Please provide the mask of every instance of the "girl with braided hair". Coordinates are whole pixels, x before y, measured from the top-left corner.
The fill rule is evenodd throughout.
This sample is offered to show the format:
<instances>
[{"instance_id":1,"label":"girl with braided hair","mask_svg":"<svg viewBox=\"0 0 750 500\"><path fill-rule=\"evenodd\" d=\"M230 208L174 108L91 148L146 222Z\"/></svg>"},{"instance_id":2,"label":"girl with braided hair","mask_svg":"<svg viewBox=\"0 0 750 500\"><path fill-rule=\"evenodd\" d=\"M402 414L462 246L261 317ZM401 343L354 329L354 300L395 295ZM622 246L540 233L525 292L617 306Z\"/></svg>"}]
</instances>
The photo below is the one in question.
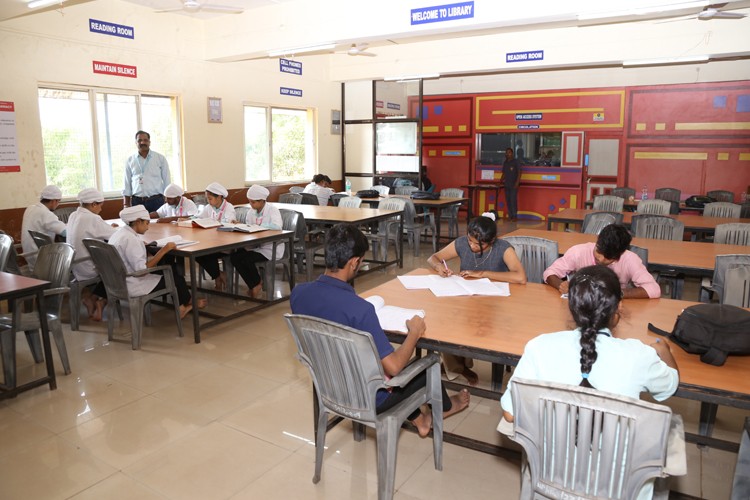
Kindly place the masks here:
<instances>
[{"instance_id":1,"label":"girl with braided hair","mask_svg":"<svg viewBox=\"0 0 750 500\"><path fill-rule=\"evenodd\" d=\"M513 412L510 387L516 377L526 379L537 380L589 387L615 394L638 398L641 392L649 392L658 401L664 401L676 391L679 380L677 366L667 343L657 339L649 346L636 339L619 339L612 331L619 322L622 291L617 275L606 266L596 265L582 268L571 277L569 285L569 307L577 329L540 335L528 342L505 392L501 399L504 420L513 422Z\"/></svg>"}]
</instances>

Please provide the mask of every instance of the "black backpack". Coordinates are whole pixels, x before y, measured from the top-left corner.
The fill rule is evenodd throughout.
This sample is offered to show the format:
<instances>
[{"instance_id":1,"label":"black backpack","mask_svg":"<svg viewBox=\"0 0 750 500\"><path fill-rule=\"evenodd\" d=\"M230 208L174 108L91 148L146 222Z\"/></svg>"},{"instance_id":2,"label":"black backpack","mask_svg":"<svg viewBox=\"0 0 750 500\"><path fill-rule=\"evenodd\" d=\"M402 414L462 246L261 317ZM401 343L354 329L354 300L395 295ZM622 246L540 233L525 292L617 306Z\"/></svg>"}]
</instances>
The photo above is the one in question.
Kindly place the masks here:
<instances>
[{"instance_id":1,"label":"black backpack","mask_svg":"<svg viewBox=\"0 0 750 500\"><path fill-rule=\"evenodd\" d=\"M440 194L426 191L421 191L413 191L410 195L411 199L422 200L436 200L440 199Z\"/></svg>"},{"instance_id":2,"label":"black backpack","mask_svg":"<svg viewBox=\"0 0 750 500\"><path fill-rule=\"evenodd\" d=\"M704 208L705 204L712 203L716 201L714 198L707 196L693 195L685 200L685 206L693 208Z\"/></svg>"},{"instance_id":3,"label":"black backpack","mask_svg":"<svg viewBox=\"0 0 750 500\"><path fill-rule=\"evenodd\" d=\"M702 362L721 367L729 354L750 354L750 312L741 308L729 305L711 304L700 304L685 308L678 317L672 333L659 329L649 322L648 329L653 332L667 337L687 352L693 354L699 354Z\"/></svg>"},{"instance_id":4,"label":"black backpack","mask_svg":"<svg viewBox=\"0 0 750 500\"><path fill-rule=\"evenodd\" d=\"M376 190L361 190L356 193L356 197L363 198L378 198L380 197L380 193Z\"/></svg>"}]
</instances>

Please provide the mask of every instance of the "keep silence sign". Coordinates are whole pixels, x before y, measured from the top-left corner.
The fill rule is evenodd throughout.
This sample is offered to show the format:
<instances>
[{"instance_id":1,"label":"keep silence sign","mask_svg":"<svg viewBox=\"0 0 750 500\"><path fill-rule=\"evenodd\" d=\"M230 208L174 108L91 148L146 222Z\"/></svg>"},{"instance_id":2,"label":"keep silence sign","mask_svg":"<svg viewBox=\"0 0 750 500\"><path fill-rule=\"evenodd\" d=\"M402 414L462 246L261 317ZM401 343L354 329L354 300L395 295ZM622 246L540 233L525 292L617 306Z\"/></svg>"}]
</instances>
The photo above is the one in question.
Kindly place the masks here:
<instances>
[{"instance_id":1,"label":"keep silence sign","mask_svg":"<svg viewBox=\"0 0 750 500\"><path fill-rule=\"evenodd\" d=\"M280 94L282 95L286 95L298 97L302 97L303 93L302 89L297 89L284 87L280 87Z\"/></svg>"}]
</instances>

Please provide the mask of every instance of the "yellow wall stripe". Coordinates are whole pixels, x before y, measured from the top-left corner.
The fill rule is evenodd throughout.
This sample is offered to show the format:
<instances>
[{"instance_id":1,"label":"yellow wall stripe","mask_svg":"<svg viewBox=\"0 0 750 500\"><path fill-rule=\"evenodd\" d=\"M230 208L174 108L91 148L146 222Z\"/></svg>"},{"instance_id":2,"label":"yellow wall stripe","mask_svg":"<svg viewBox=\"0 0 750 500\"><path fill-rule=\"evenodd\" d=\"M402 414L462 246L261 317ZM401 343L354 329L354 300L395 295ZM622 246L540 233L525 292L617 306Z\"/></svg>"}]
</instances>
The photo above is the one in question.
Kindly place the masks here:
<instances>
[{"instance_id":1,"label":"yellow wall stripe","mask_svg":"<svg viewBox=\"0 0 750 500\"><path fill-rule=\"evenodd\" d=\"M423 132L428 132L426 133L435 132L439 132L439 127L437 126L423 126Z\"/></svg>"},{"instance_id":2,"label":"yellow wall stripe","mask_svg":"<svg viewBox=\"0 0 750 500\"><path fill-rule=\"evenodd\" d=\"M528 114L539 113L549 113L547 114L556 113L583 112L603 112L605 108L599 107L597 108L563 108L545 109L523 110L500 110L492 111L493 115Z\"/></svg>"},{"instance_id":3,"label":"yellow wall stripe","mask_svg":"<svg viewBox=\"0 0 750 500\"><path fill-rule=\"evenodd\" d=\"M704 123L675 123L675 130L750 130L750 122L706 122Z\"/></svg>"},{"instance_id":4,"label":"yellow wall stripe","mask_svg":"<svg viewBox=\"0 0 750 500\"><path fill-rule=\"evenodd\" d=\"M708 153L699 153L695 152L691 153L685 152L635 152L634 157L636 159L663 159L686 160L708 160Z\"/></svg>"},{"instance_id":5,"label":"yellow wall stripe","mask_svg":"<svg viewBox=\"0 0 750 500\"><path fill-rule=\"evenodd\" d=\"M717 160L728 160L729 158L729 153L718 153L717 156Z\"/></svg>"},{"instance_id":6,"label":"yellow wall stripe","mask_svg":"<svg viewBox=\"0 0 750 500\"><path fill-rule=\"evenodd\" d=\"M750 153L740 153L739 156L739 160L742 161L750 161Z\"/></svg>"}]
</instances>

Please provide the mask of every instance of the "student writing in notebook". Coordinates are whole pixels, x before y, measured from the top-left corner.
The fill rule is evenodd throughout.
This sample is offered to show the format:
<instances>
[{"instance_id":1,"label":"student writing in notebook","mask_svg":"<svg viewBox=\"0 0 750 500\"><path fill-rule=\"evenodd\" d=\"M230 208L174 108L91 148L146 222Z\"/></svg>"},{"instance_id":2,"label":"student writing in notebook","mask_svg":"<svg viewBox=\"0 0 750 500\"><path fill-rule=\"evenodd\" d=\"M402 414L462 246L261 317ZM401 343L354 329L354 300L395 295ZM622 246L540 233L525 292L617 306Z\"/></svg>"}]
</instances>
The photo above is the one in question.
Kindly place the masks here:
<instances>
[{"instance_id":1,"label":"student writing in notebook","mask_svg":"<svg viewBox=\"0 0 750 500\"><path fill-rule=\"evenodd\" d=\"M225 199L228 195L227 189L216 181L206 186L205 193L208 204L197 215L198 218L207 218L221 222L235 222L236 217L235 210L232 204ZM219 253L215 253L195 258L201 266L214 280L216 290L224 290L226 286L226 273L220 270L219 261L223 254Z\"/></svg>"},{"instance_id":2,"label":"student writing in notebook","mask_svg":"<svg viewBox=\"0 0 750 500\"><path fill-rule=\"evenodd\" d=\"M497 229L494 214L488 212L468 222L467 235L458 238L428 258L428 263L439 275L446 277L454 274L446 263L458 257L460 263L460 276L467 278L488 278L492 280L512 283L525 284L527 280L523 267L511 244L502 239L497 238ZM470 385L476 385L479 376L472 370L473 359L444 353L443 358L446 374L451 380L461 375L467 379Z\"/></svg>"},{"instance_id":3,"label":"student writing in notebook","mask_svg":"<svg viewBox=\"0 0 750 500\"><path fill-rule=\"evenodd\" d=\"M292 313L309 315L339 323L369 333L372 337L379 354L384 372L388 377L395 377L408 364L414 353L416 343L426 330L425 320L416 315L406 322L408 331L403 343L394 350L381 327L373 304L358 296L349 282L355 277L368 249L368 240L358 228L351 224L337 224L330 229L326 236L325 251L326 272L315 281L298 285L292 291L290 301ZM377 412L385 411L423 387L426 382L426 376L423 372L402 388L395 388L391 391L379 390L376 396ZM468 391L464 390L450 398L443 388L443 409L445 418L468 407L470 397ZM427 437L431 427L431 414L416 410L407 418L416 426L420 437Z\"/></svg>"}]
</instances>

